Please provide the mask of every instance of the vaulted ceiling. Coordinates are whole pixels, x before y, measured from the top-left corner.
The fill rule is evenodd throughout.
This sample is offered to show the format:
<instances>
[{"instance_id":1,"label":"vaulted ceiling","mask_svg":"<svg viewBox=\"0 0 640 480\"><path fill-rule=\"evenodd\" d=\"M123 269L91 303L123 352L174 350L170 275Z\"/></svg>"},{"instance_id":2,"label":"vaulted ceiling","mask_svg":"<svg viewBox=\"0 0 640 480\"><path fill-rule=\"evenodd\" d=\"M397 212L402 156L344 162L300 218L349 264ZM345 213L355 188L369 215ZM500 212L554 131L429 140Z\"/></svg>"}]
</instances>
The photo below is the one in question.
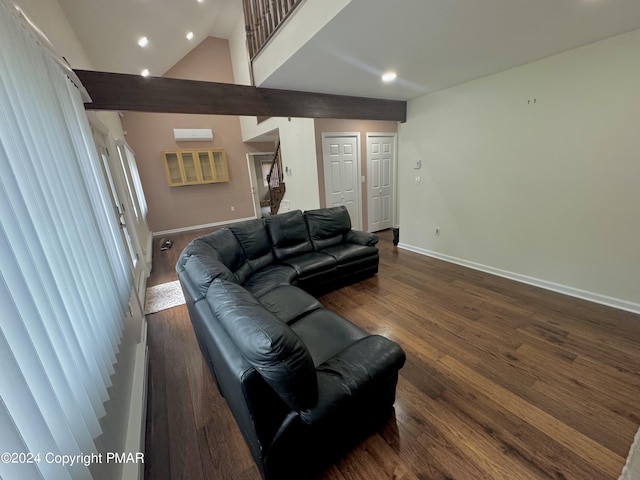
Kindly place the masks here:
<instances>
[{"instance_id":1,"label":"vaulted ceiling","mask_svg":"<svg viewBox=\"0 0 640 480\"><path fill-rule=\"evenodd\" d=\"M409 99L537 60L557 53L640 28L640 0L352 0L341 12L259 86L400 100ZM227 38L243 14L240 0L58 0L96 68L100 70L136 74L147 67L153 75L162 75L207 35ZM380 74L387 70L395 70L399 78L392 84L382 84ZM142 35L150 40L144 49L136 43ZM184 37L189 30L195 33L191 42Z\"/></svg>"},{"instance_id":2,"label":"vaulted ceiling","mask_svg":"<svg viewBox=\"0 0 640 480\"><path fill-rule=\"evenodd\" d=\"M208 36L228 38L242 15L242 0L177 0L57 0L94 65L97 70L121 73L139 73L146 68L152 75L161 76L204 39ZM149 41L147 46L141 47L136 43L144 35ZM195 35L191 41L186 38L188 31Z\"/></svg>"}]
</instances>

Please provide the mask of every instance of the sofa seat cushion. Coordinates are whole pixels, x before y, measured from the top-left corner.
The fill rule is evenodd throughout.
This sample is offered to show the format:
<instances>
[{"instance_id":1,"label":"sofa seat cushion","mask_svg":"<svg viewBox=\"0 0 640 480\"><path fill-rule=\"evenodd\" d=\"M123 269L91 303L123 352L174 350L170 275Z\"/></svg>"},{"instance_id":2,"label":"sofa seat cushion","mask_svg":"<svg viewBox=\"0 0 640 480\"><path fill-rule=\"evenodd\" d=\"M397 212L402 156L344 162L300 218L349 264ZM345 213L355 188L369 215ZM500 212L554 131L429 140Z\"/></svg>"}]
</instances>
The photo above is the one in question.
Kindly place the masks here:
<instances>
[{"instance_id":1,"label":"sofa seat cushion","mask_svg":"<svg viewBox=\"0 0 640 480\"><path fill-rule=\"evenodd\" d=\"M310 252L303 254L288 258L282 261L283 263L292 267L295 269L300 279L303 279L324 272L331 272L336 273L337 262L333 256L317 252Z\"/></svg>"},{"instance_id":2,"label":"sofa seat cushion","mask_svg":"<svg viewBox=\"0 0 640 480\"><path fill-rule=\"evenodd\" d=\"M249 276L243 284L246 289L256 297L260 297L273 289L283 285L288 285L292 283L297 275L296 269L286 265L271 265Z\"/></svg>"},{"instance_id":3,"label":"sofa seat cushion","mask_svg":"<svg viewBox=\"0 0 640 480\"><path fill-rule=\"evenodd\" d=\"M265 309L263 305L242 286L219 279L214 279L205 297L213 313L243 356L261 375L264 379L290 408L296 411L313 406L317 399L317 382L314 364L310 353L303 342L287 325Z\"/></svg>"},{"instance_id":4,"label":"sofa seat cushion","mask_svg":"<svg viewBox=\"0 0 640 480\"><path fill-rule=\"evenodd\" d=\"M330 255L335 258L338 263L337 265L350 263L350 262L364 258L378 255L378 251L377 247L354 244L345 243L323 249L321 252Z\"/></svg>"},{"instance_id":5,"label":"sofa seat cushion","mask_svg":"<svg viewBox=\"0 0 640 480\"><path fill-rule=\"evenodd\" d=\"M259 300L265 307L269 311L282 321L290 325L303 316L317 309L322 308L322 304L315 298L303 290L297 287L289 285L285 285L276 288L261 296Z\"/></svg>"},{"instance_id":6,"label":"sofa seat cushion","mask_svg":"<svg viewBox=\"0 0 640 480\"><path fill-rule=\"evenodd\" d=\"M339 315L329 310L321 309L312 312L300 318L290 326L306 346L316 366L320 365L356 341L369 335L368 333Z\"/></svg>"}]
</instances>

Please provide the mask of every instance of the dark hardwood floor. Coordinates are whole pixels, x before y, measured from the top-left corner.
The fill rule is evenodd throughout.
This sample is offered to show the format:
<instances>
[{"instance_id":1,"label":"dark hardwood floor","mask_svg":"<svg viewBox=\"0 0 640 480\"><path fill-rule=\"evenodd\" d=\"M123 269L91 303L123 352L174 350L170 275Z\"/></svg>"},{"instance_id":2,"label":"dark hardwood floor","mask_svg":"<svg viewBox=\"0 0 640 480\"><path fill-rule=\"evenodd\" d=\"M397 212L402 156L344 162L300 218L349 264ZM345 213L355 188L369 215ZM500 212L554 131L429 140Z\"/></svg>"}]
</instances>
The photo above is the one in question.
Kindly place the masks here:
<instances>
[{"instance_id":1,"label":"dark hardwood floor","mask_svg":"<svg viewBox=\"0 0 640 480\"><path fill-rule=\"evenodd\" d=\"M407 363L400 373L394 415L380 432L370 437L320 476L322 480L416 479L423 480L617 479L640 421L640 316L565 296L405 251L392 246L390 232L382 232L380 273L373 278L320 297L322 303L370 332L384 335L400 343L407 354ZM147 480L172 479L258 480L260 476L232 416L201 359L185 305L148 316L150 361L145 473ZM177 279L174 268L179 253L190 240L202 232L173 236L174 248L161 253L156 242L150 285Z\"/></svg>"}]
</instances>

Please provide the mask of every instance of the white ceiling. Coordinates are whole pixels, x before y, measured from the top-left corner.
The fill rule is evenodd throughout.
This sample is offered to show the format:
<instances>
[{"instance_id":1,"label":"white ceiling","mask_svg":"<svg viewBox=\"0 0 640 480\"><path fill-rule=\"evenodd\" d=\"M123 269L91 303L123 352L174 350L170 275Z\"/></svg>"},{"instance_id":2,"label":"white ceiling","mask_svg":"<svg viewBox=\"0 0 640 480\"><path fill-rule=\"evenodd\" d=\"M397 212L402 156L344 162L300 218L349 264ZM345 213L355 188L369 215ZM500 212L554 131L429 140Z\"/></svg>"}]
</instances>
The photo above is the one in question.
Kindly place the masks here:
<instances>
[{"instance_id":1,"label":"white ceiling","mask_svg":"<svg viewBox=\"0 0 640 480\"><path fill-rule=\"evenodd\" d=\"M268 87L404 100L462 83L606 38L640 28L640 0L352 0L341 12L260 86ZM207 35L228 38L242 12L241 0L156 0L58 0L97 69L125 73L137 73L148 67L152 75L162 75ZM395 69L399 78L392 84L383 84L380 79L381 72ZM142 34L149 38L149 46L143 49L135 43ZM195 31L196 37L191 43L185 39L186 31Z\"/></svg>"},{"instance_id":2,"label":"white ceiling","mask_svg":"<svg viewBox=\"0 0 640 480\"><path fill-rule=\"evenodd\" d=\"M195 0L57 0L93 64L95 69L103 71L138 74L145 68L149 69L152 76L161 76L204 39L208 36L228 38L242 15L242 0L204 0L201 4ZM137 43L141 36L146 36L150 43L144 48L139 47ZM186 40L186 34L190 31L194 32L193 41Z\"/></svg>"}]
</instances>

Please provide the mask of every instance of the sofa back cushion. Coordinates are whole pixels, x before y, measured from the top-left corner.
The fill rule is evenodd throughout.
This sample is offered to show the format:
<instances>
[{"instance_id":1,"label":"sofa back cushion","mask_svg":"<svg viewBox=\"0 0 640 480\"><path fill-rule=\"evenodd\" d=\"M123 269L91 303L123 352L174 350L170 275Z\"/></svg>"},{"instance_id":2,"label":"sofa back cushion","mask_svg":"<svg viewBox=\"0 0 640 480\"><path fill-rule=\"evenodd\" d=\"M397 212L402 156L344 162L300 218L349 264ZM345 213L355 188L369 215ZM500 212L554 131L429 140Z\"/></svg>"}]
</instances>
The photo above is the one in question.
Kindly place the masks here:
<instances>
[{"instance_id":1,"label":"sofa back cushion","mask_svg":"<svg viewBox=\"0 0 640 480\"><path fill-rule=\"evenodd\" d=\"M248 268L243 251L235 235L226 227L198 238L192 242L194 247L199 243L203 243L210 246L213 250L213 254L214 258L224 264L229 270L235 274L238 282L242 283L248 274Z\"/></svg>"},{"instance_id":2,"label":"sofa back cushion","mask_svg":"<svg viewBox=\"0 0 640 480\"><path fill-rule=\"evenodd\" d=\"M198 289L202 296L206 295L211 282L216 278L220 278L235 283L237 282L236 276L221 262L213 255L205 255L194 253L188 257L184 265L184 269Z\"/></svg>"},{"instance_id":3,"label":"sofa back cushion","mask_svg":"<svg viewBox=\"0 0 640 480\"><path fill-rule=\"evenodd\" d=\"M286 213L270 216L265 219L265 223L273 248L274 253L278 260L282 260L297 255L313 251L313 247L304 217L300 210L295 210Z\"/></svg>"},{"instance_id":4,"label":"sofa back cushion","mask_svg":"<svg viewBox=\"0 0 640 480\"><path fill-rule=\"evenodd\" d=\"M176 269L180 274L180 271L184 270L186 263L190 257L195 254L197 255L208 256L214 255L215 251L213 247L203 242L198 238L189 243L181 253L176 264Z\"/></svg>"},{"instance_id":5,"label":"sofa back cushion","mask_svg":"<svg viewBox=\"0 0 640 480\"><path fill-rule=\"evenodd\" d=\"M249 273L257 271L275 262L270 240L267 233L262 219L256 219L238 223L230 227L230 229L236 237L241 246L250 269Z\"/></svg>"},{"instance_id":6,"label":"sofa back cushion","mask_svg":"<svg viewBox=\"0 0 640 480\"><path fill-rule=\"evenodd\" d=\"M260 373L265 380L290 408L297 411L313 406L316 402L318 393L315 367L309 351L296 334L285 324L264 308L256 298L239 285L217 278L212 282L207 294L207 300L214 314L247 361Z\"/></svg>"},{"instance_id":7,"label":"sofa back cushion","mask_svg":"<svg viewBox=\"0 0 640 480\"><path fill-rule=\"evenodd\" d=\"M335 207L304 211L304 217L310 234L311 240L315 250L320 250L343 242L347 233L351 230L351 223L348 211L344 206Z\"/></svg>"}]
</instances>

